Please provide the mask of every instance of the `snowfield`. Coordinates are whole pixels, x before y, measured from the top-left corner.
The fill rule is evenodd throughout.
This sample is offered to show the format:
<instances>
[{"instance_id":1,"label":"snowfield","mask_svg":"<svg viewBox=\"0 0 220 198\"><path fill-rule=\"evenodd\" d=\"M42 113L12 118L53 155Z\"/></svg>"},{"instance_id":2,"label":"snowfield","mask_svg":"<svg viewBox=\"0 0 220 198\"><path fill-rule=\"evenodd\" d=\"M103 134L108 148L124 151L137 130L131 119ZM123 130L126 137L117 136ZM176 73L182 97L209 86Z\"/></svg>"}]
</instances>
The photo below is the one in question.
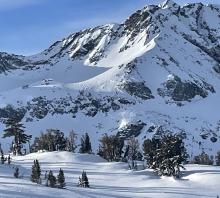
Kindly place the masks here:
<instances>
[{"instance_id":1,"label":"snowfield","mask_svg":"<svg viewBox=\"0 0 220 198\"><path fill-rule=\"evenodd\" d=\"M171 178L163 177L161 178L157 176L150 170L142 170L133 172L129 170L126 163L109 163L97 156L85 154L74 154L67 152L52 152L48 153L35 153L24 156L14 157L12 165L0 165L0 197L3 198L11 197L16 198L40 198L69 198L73 197L80 198L135 198L141 197L146 198L169 198L173 197L178 198L184 198L188 197L192 198L196 197L213 198L220 194L219 184L220 178L220 167L211 166L187 165L182 179L178 180ZM30 180L30 170L34 159L38 159L40 161L42 172L42 179L46 170L52 170L56 174L61 167L65 173L67 186L66 189L54 189L41 185L34 184ZM83 169L87 172L91 188L87 189L77 187L78 179ZM23 179L14 179L13 174L15 165L20 167L20 171L23 176Z\"/></svg>"}]
</instances>

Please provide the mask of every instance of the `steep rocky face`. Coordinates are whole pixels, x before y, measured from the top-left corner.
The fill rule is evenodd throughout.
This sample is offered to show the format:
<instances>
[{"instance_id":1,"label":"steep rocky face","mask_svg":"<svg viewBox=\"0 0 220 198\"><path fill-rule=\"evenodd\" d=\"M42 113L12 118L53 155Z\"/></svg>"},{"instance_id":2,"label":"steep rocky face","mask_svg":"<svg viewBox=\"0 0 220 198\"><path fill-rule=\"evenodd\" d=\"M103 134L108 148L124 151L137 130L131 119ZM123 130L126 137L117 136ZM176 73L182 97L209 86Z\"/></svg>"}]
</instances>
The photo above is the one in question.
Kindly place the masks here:
<instances>
[{"instance_id":1,"label":"steep rocky face","mask_svg":"<svg viewBox=\"0 0 220 198\"><path fill-rule=\"evenodd\" d=\"M49 61L40 60L38 61L34 61L30 60L27 58L26 57L12 54L9 54L4 52L0 52L0 74L2 73L6 74L12 71L13 70L33 70L40 69L38 68L42 65L49 64Z\"/></svg>"},{"instance_id":2,"label":"steep rocky face","mask_svg":"<svg viewBox=\"0 0 220 198\"><path fill-rule=\"evenodd\" d=\"M61 41L58 41L41 53L28 57L18 56L0 52L0 120L16 115L36 134L45 128L56 127L67 131L74 127L80 133L89 132L96 143L99 136L105 133L114 133L127 138L133 135L139 137L140 141L147 137L159 135L161 131L170 131L183 134L192 156L202 150L215 154L216 148L220 146L219 116L220 78L220 6L214 5L205 5L201 3L181 6L170 0L158 5L149 5L131 15L121 24L109 24L76 32ZM58 124L60 119L63 123ZM5 126L0 124L0 128Z\"/></svg>"},{"instance_id":3,"label":"steep rocky face","mask_svg":"<svg viewBox=\"0 0 220 198\"><path fill-rule=\"evenodd\" d=\"M208 84L204 82L202 82L201 86L199 86L195 83L197 82L182 82L180 78L176 76L174 76L170 79L169 79L163 84L164 88L159 88L158 91L159 95L163 97L167 96L172 98L175 101L189 101L195 97L198 96L204 98L208 96L208 92L214 93L215 91L213 87Z\"/></svg>"},{"instance_id":4,"label":"steep rocky face","mask_svg":"<svg viewBox=\"0 0 220 198\"><path fill-rule=\"evenodd\" d=\"M10 55L6 53L0 53L0 73L5 73L10 70L17 69L19 67L27 65L28 63L23 60L24 58L20 56L12 55Z\"/></svg>"},{"instance_id":5,"label":"steep rocky face","mask_svg":"<svg viewBox=\"0 0 220 198\"><path fill-rule=\"evenodd\" d=\"M67 96L64 98L56 98L52 100L47 99L45 96L41 96L34 98L30 101L29 100L26 104L22 104L22 107L18 107L10 105L0 108L0 119L2 120L11 117L15 116L19 120L26 118L26 122L30 122L34 120L39 120L43 119L50 114L51 115L62 115L67 114L74 118L80 113L83 113L85 116L92 117L96 116L97 113L107 113L111 111L117 111L122 108L126 105L133 105L136 103L133 101L129 101L128 99L115 96L115 97L106 96L104 97L96 97L91 95L90 93L81 92L75 97ZM28 116L24 116L28 113Z\"/></svg>"},{"instance_id":6,"label":"steep rocky face","mask_svg":"<svg viewBox=\"0 0 220 198\"><path fill-rule=\"evenodd\" d=\"M123 89L130 95L131 95L135 96L144 100L146 100L154 98L154 96L152 94L151 90L147 87L145 86L144 82L127 82L123 85Z\"/></svg>"}]
</instances>

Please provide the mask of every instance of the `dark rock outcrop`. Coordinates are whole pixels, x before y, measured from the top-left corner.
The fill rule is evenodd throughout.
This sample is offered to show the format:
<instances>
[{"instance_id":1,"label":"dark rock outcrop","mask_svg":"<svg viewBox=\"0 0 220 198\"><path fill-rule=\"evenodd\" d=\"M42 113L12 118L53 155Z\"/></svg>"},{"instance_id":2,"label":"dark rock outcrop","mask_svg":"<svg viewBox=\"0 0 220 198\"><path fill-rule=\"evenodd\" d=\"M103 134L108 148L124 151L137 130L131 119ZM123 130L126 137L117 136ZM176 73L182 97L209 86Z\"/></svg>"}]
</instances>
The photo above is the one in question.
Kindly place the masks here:
<instances>
[{"instance_id":1,"label":"dark rock outcrop","mask_svg":"<svg viewBox=\"0 0 220 198\"><path fill-rule=\"evenodd\" d=\"M184 101L191 101L195 96L199 96L203 98L207 97L209 92L214 93L215 91L213 87L207 83L203 82L203 87L198 85L197 83L188 81L182 81L178 76L174 76L173 79L170 79L163 83L163 88L159 88L158 90L158 94L163 97L168 96L166 97L171 97L173 101L179 102Z\"/></svg>"}]
</instances>

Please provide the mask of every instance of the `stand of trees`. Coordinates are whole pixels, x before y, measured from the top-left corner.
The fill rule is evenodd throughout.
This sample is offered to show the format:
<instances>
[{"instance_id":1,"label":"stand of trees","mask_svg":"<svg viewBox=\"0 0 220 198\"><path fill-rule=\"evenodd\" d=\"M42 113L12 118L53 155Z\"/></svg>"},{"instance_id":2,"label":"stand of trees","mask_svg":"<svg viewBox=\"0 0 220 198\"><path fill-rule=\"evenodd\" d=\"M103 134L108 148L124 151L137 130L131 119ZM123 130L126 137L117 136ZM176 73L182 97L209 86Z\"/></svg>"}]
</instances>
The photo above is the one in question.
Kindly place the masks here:
<instances>
[{"instance_id":1,"label":"stand of trees","mask_svg":"<svg viewBox=\"0 0 220 198\"><path fill-rule=\"evenodd\" d=\"M48 129L47 128L46 133L41 133L41 136L36 138L35 138L34 142L31 147L31 151L35 152L41 150L54 151L61 150L61 151L65 150L66 146L66 138L64 137L64 133L59 130L53 129Z\"/></svg>"},{"instance_id":2,"label":"stand of trees","mask_svg":"<svg viewBox=\"0 0 220 198\"><path fill-rule=\"evenodd\" d=\"M48 176L46 171L45 178L45 182L46 186L48 186L52 188L56 187L60 188L64 188L66 186L64 173L62 169L59 170L59 175L58 173L57 178L54 176L53 171L50 170ZM35 183L40 184L42 183L41 174L41 170L40 165L38 160L34 160L34 163L32 167L31 181Z\"/></svg>"},{"instance_id":3,"label":"stand of trees","mask_svg":"<svg viewBox=\"0 0 220 198\"><path fill-rule=\"evenodd\" d=\"M212 154L211 156L206 153L204 152L206 151L202 151L201 154L200 154L196 156L194 156L193 160L190 162L194 164L207 165L213 165L215 164L216 166L220 166L220 151L218 151L215 157Z\"/></svg>"},{"instance_id":4,"label":"stand of trees","mask_svg":"<svg viewBox=\"0 0 220 198\"><path fill-rule=\"evenodd\" d=\"M137 169L137 160L145 160L148 168L152 168L160 175L179 177L180 175L180 170L184 168L184 164L188 158L182 137L178 135L170 133L162 133L158 136L155 136L151 139L146 139L143 144L143 155L142 155L139 142L134 136L128 139L123 138L117 135L110 135L106 134L101 137L98 152L97 154L109 161L125 161L129 163L129 168L133 170ZM40 137L36 137L33 143L30 147L30 152L36 152L41 150L50 151L66 151L75 152L77 148L77 134L72 130L66 138L63 132L57 129L47 129L45 133L41 133ZM24 125L18 120L13 118L9 118L5 122L6 129L3 132L3 138L13 137L13 142L11 148L13 155L22 155L22 150L26 150L23 146L28 143L30 146L31 135L26 134ZM52 187L57 186L58 181L60 189L65 187L65 179L63 170L61 169L57 178L54 176L52 171L49 172L48 179L48 186ZM92 152L92 144L88 133L86 133L81 138L79 152L91 154ZM204 152L199 155L194 157L193 163L197 164L214 165L214 157L210 156ZM32 171L31 180L36 183L41 183L40 177L41 173L39 162L35 159ZM1 163L3 164L7 161L11 164L11 159L10 154L7 160L4 156L3 150L0 147L1 155ZM81 183L85 183L84 179L87 178L86 172L83 172L81 179L80 177ZM216 165L220 165L220 152L218 152L216 158ZM18 177L19 173L19 169L15 169L15 177Z\"/></svg>"},{"instance_id":5,"label":"stand of trees","mask_svg":"<svg viewBox=\"0 0 220 198\"><path fill-rule=\"evenodd\" d=\"M196 164L209 165L213 165L214 161L214 159L215 158L211 157L203 151L200 155L194 157L193 163ZM218 165L220 161L219 162L220 158L217 156L219 156L217 153L216 160L216 165Z\"/></svg>"},{"instance_id":6,"label":"stand of trees","mask_svg":"<svg viewBox=\"0 0 220 198\"><path fill-rule=\"evenodd\" d=\"M57 176L58 177L54 176L54 174L52 170L51 169L47 175L47 171L46 170L45 177L45 185L52 188L65 188L66 184L65 182L65 178L64 171L60 168L59 172ZM40 165L38 160L34 160L34 162L32 168L31 181L38 184L42 184L41 174L41 170ZM85 171L82 172L82 177L79 177L79 182L78 186L88 188L89 186L89 181L87 175ZM18 178L20 173L18 168L16 168L15 171L14 175L17 179Z\"/></svg>"},{"instance_id":7,"label":"stand of trees","mask_svg":"<svg viewBox=\"0 0 220 198\"><path fill-rule=\"evenodd\" d=\"M98 153L100 156L109 161L120 161L122 157L124 144L124 140L115 135L108 136L106 133L100 140L99 139L100 143Z\"/></svg>"},{"instance_id":8,"label":"stand of trees","mask_svg":"<svg viewBox=\"0 0 220 198\"><path fill-rule=\"evenodd\" d=\"M32 152L36 152L41 150L52 151L64 151L75 152L75 151L77 147L76 142L77 136L75 132L73 131L70 132L68 137L65 137L64 133L62 131L55 129L47 129L45 133L41 133L40 137L36 137L33 144L31 146L31 150Z\"/></svg>"}]
</instances>

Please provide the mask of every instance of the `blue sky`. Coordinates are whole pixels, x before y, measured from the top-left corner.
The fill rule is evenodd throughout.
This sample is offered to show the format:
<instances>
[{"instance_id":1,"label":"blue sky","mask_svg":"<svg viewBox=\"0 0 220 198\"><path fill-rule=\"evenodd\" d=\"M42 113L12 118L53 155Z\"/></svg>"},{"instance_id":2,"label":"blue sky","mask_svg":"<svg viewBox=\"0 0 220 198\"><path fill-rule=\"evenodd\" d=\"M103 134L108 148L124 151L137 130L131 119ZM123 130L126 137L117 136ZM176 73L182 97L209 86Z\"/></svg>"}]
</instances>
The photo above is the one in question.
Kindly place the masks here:
<instances>
[{"instance_id":1,"label":"blue sky","mask_svg":"<svg viewBox=\"0 0 220 198\"><path fill-rule=\"evenodd\" d=\"M148 4L158 4L164 0L0 0L0 24L1 28L0 33L0 51L5 51L11 53L28 55L39 52L46 48L55 41L60 40L64 37L73 32L84 28L114 22L120 23L133 12L138 9L139 9ZM177 3L183 4L189 2L216 3L220 4L219 0L176 0Z\"/></svg>"}]
</instances>

